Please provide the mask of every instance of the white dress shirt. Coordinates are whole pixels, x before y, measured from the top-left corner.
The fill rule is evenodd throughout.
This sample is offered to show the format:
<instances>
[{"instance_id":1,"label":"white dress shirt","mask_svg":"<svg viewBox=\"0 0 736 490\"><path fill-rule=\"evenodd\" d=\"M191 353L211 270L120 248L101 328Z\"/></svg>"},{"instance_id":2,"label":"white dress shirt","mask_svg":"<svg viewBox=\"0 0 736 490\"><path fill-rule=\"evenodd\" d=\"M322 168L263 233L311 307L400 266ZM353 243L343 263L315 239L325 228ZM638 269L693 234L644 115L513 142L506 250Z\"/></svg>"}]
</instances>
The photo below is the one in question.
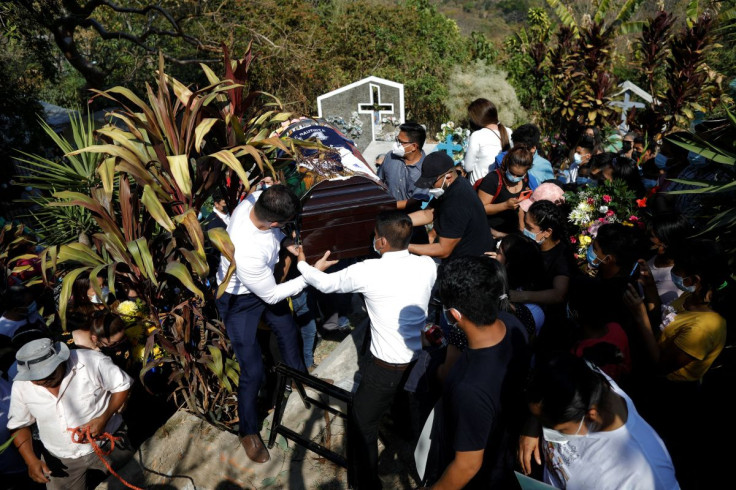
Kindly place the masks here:
<instances>
[{"instance_id":1,"label":"white dress shirt","mask_svg":"<svg viewBox=\"0 0 736 490\"><path fill-rule=\"evenodd\" d=\"M285 236L278 227L263 231L257 228L251 219L251 211L262 191L256 191L238 205L232 214L227 230L235 249L236 272L230 279L226 292L236 295L254 294L269 304L275 304L298 293L307 286L302 276L277 285L274 275L274 268L279 259L281 243ZM230 262L222 255L217 277L218 284L223 283Z\"/></svg>"},{"instance_id":2,"label":"white dress shirt","mask_svg":"<svg viewBox=\"0 0 736 490\"><path fill-rule=\"evenodd\" d=\"M382 361L395 364L410 363L421 349L421 334L426 321L427 309L432 288L436 279L436 264L430 257L410 255L408 250L384 253L380 259L369 259L332 274L322 272L303 261L298 263L298 268L307 283L325 293L337 292L342 293L357 292L363 294L371 324L371 353Z\"/></svg>"},{"instance_id":3,"label":"white dress shirt","mask_svg":"<svg viewBox=\"0 0 736 490\"><path fill-rule=\"evenodd\" d=\"M15 381L13 385L7 426L10 431L37 423L41 441L50 453L59 458L78 458L93 452L92 445L73 443L69 429L84 426L93 419L102 415L107 408L112 394L128 390L132 383L132 378L115 365L109 357L99 352L85 349L71 350L67 365L67 372L60 385L58 399L45 388L34 384L30 381ZM120 414L114 414L107 423L105 431L112 433L119 427L122 421Z\"/></svg>"}]
</instances>

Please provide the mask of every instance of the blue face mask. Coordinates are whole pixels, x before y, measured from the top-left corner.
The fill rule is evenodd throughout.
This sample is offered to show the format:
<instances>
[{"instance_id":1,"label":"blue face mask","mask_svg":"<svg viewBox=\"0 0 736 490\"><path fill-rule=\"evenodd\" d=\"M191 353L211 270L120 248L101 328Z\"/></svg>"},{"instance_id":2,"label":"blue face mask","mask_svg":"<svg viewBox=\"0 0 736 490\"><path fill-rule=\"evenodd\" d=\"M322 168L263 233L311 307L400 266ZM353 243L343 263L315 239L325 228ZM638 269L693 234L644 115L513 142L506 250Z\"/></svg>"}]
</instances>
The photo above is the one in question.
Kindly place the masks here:
<instances>
[{"instance_id":1,"label":"blue face mask","mask_svg":"<svg viewBox=\"0 0 736 490\"><path fill-rule=\"evenodd\" d=\"M654 160L655 164L658 169L665 169L669 158L665 156L660 153L659 153L655 156Z\"/></svg>"},{"instance_id":2,"label":"blue face mask","mask_svg":"<svg viewBox=\"0 0 736 490\"><path fill-rule=\"evenodd\" d=\"M590 244L587 250L586 258L589 266L594 269L598 269L603 261L598 257L593 248L593 244Z\"/></svg>"},{"instance_id":3,"label":"blue face mask","mask_svg":"<svg viewBox=\"0 0 736 490\"><path fill-rule=\"evenodd\" d=\"M654 179L642 179L642 183L644 186L646 190L648 190L658 185L658 181Z\"/></svg>"},{"instance_id":4,"label":"blue face mask","mask_svg":"<svg viewBox=\"0 0 736 490\"><path fill-rule=\"evenodd\" d=\"M546 237L539 241L537 239L537 234L536 234L525 228L522 231L524 236L525 236L533 240L538 244L541 244L546 238Z\"/></svg>"},{"instance_id":5,"label":"blue face mask","mask_svg":"<svg viewBox=\"0 0 736 490\"><path fill-rule=\"evenodd\" d=\"M524 178L524 176L516 176L513 174L508 170L506 170L505 175L507 180L512 183L516 183L521 182Z\"/></svg>"},{"instance_id":6,"label":"blue face mask","mask_svg":"<svg viewBox=\"0 0 736 490\"><path fill-rule=\"evenodd\" d=\"M677 288L685 292L689 292L691 293L695 291L695 285L689 286L684 286L684 278L679 276L675 274L671 270L671 279Z\"/></svg>"}]
</instances>

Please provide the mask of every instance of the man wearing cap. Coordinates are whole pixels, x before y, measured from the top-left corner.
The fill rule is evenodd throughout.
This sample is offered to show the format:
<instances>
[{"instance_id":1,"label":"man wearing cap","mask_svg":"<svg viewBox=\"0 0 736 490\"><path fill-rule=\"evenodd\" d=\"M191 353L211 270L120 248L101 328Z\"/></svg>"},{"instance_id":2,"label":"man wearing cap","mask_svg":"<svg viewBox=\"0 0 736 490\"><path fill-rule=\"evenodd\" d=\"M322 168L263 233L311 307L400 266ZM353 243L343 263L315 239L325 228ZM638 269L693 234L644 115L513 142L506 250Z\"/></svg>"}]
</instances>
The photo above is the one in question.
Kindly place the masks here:
<instances>
[{"instance_id":1,"label":"man wearing cap","mask_svg":"<svg viewBox=\"0 0 736 490\"><path fill-rule=\"evenodd\" d=\"M435 152L426 156L423 164L421 176L415 183L417 188L427 188L432 198L427 208L410 214L414 227L433 223L438 239L432 244L411 244L408 249L412 253L445 259L458 256L479 256L492 249L492 238L487 223L484 207L470 184L466 179L458 177L454 161L445 152Z\"/></svg>"},{"instance_id":2,"label":"man wearing cap","mask_svg":"<svg viewBox=\"0 0 736 490\"><path fill-rule=\"evenodd\" d=\"M36 482L47 484L47 489L84 490L87 484L87 471L93 469L106 471L105 465L95 453L91 444L73 442L71 429L88 429L92 437L107 433L124 439L116 442L114 450L106 457L113 467L120 465L132 456L119 412L128 396L133 379L112 363L110 358L96 351L82 349L70 351L65 344L47 339L37 339L23 346L16 355L18 373L14 378L7 426L15 435L14 443L28 467L29 476ZM38 428L40 439L44 446L43 461L33 451L30 426L35 423ZM108 440L98 444L104 451L108 451Z\"/></svg>"}]
</instances>

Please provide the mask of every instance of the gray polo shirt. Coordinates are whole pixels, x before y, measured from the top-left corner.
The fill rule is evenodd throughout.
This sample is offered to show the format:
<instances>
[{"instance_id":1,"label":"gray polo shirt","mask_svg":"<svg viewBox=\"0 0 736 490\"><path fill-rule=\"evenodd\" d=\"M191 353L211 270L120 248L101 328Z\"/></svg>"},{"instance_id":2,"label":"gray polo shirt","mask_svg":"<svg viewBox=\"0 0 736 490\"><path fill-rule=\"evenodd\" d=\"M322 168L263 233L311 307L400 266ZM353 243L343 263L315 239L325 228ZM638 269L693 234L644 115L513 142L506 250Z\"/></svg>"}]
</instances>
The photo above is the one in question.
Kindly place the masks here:
<instances>
[{"instance_id":1,"label":"gray polo shirt","mask_svg":"<svg viewBox=\"0 0 736 490\"><path fill-rule=\"evenodd\" d=\"M406 165L404 160L394 155L393 151L389 151L385 156L384 161L378 170L377 175L387 186L391 195L398 201L406 200L412 198L419 200L428 200L429 197L426 189L416 189L414 183L420 178L422 166L425 155L424 151L422 151L420 160L414 165Z\"/></svg>"}]
</instances>

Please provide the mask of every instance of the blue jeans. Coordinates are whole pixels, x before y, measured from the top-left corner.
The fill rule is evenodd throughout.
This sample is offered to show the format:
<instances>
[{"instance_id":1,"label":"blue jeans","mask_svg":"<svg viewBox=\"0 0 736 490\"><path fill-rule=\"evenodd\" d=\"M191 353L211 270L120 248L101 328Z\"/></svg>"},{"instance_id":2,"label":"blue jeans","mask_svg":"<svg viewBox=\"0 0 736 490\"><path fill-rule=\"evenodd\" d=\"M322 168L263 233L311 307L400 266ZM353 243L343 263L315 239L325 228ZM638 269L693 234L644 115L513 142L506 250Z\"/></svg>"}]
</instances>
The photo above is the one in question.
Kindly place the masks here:
<instances>
[{"instance_id":1,"label":"blue jeans","mask_svg":"<svg viewBox=\"0 0 736 490\"><path fill-rule=\"evenodd\" d=\"M273 305L268 304L254 294L234 295L225 293L215 302L224 323L237 361L240 367L240 374L238 388L238 400L239 432L240 436L260 433L257 409L257 397L263 377L263 365L260 347L256 338L257 327L262 315L276 337L284 363L293 368L306 372L300 350L298 329L286 300Z\"/></svg>"},{"instance_id":2,"label":"blue jeans","mask_svg":"<svg viewBox=\"0 0 736 490\"><path fill-rule=\"evenodd\" d=\"M297 324L300 329L303 345L303 357L306 368L311 367L314 363L313 351L317 332L316 322L312 311L309 306L310 300L309 291L306 289L300 293L292 297L292 303Z\"/></svg>"}]
</instances>

